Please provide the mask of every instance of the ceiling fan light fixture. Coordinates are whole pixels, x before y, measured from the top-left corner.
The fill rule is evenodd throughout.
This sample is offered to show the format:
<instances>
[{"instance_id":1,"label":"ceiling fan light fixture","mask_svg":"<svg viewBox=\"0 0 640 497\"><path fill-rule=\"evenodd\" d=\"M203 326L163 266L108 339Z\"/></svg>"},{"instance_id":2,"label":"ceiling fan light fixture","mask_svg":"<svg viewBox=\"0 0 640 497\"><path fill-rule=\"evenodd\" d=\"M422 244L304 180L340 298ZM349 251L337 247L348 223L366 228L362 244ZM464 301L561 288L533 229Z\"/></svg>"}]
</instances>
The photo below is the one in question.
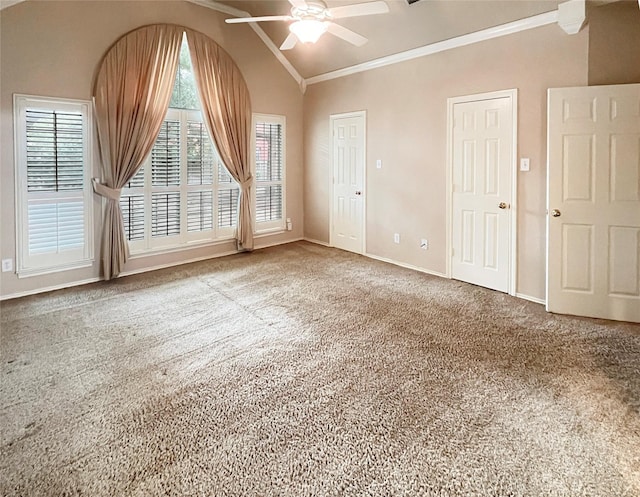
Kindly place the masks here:
<instances>
[{"instance_id":1,"label":"ceiling fan light fixture","mask_svg":"<svg viewBox=\"0 0 640 497\"><path fill-rule=\"evenodd\" d=\"M327 22L314 19L303 19L294 22L289 26L289 30L296 35L297 38L303 43L314 43L326 32L328 27Z\"/></svg>"}]
</instances>

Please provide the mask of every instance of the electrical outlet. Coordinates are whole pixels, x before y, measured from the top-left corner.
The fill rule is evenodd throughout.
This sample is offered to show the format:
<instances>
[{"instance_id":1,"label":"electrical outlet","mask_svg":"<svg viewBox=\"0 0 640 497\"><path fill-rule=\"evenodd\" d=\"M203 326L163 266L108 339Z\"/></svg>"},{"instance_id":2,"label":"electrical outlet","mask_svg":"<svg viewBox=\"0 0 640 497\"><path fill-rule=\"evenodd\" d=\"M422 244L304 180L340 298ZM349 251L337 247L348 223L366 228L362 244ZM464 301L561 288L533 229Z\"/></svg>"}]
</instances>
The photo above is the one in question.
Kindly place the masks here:
<instances>
[{"instance_id":1,"label":"electrical outlet","mask_svg":"<svg viewBox=\"0 0 640 497\"><path fill-rule=\"evenodd\" d=\"M420 244L420 248L424 250L428 250L429 246L428 244L428 240L426 239L421 239Z\"/></svg>"},{"instance_id":2,"label":"electrical outlet","mask_svg":"<svg viewBox=\"0 0 640 497\"><path fill-rule=\"evenodd\" d=\"M399 244L400 242L400 235L399 233L395 233L394 236L394 243Z\"/></svg>"},{"instance_id":3,"label":"electrical outlet","mask_svg":"<svg viewBox=\"0 0 640 497\"><path fill-rule=\"evenodd\" d=\"M3 259L2 262L2 272L9 272L13 270L13 263L12 259Z\"/></svg>"}]
</instances>

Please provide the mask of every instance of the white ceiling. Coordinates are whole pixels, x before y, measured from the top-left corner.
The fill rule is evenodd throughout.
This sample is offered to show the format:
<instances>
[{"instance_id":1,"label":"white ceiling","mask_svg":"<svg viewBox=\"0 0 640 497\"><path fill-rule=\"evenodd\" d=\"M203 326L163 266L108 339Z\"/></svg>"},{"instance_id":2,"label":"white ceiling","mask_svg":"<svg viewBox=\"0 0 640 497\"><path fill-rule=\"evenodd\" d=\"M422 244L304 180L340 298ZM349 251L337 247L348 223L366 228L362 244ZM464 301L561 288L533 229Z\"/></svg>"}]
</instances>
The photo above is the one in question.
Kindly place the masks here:
<instances>
[{"instance_id":1,"label":"white ceiling","mask_svg":"<svg viewBox=\"0 0 640 497\"><path fill-rule=\"evenodd\" d=\"M363 47L357 47L326 33L315 45L297 44L293 50L281 52L304 79L419 47L550 11L556 10L560 0L421 0L411 5L405 0L386 0L391 12L387 14L345 19L339 19L338 23L361 34L370 40ZM218 2L249 13L253 16L274 15L285 15L289 13L291 5L287 0L218 0ZM288 34L287 22L260 22L260 26L276 46L280 46ZM324 0L329 7L359 3L367 0ZM235 29L246 31L246 26L234 25Z\"/></svg>"}]
</instances>

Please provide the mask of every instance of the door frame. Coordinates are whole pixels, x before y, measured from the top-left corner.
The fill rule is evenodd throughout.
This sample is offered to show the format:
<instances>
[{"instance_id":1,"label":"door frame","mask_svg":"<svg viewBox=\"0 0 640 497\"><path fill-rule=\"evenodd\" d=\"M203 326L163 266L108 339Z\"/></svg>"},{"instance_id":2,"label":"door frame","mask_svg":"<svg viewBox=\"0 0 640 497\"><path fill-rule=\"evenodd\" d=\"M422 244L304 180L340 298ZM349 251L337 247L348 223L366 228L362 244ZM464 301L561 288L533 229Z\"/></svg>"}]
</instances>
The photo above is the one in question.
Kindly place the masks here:
<instances>
[{"instance_id":1,"label":"door frame","mask_svg":"<svg viewBox=\"0 0 640 497\"><path fill-rule=\"evenodd\" d=\"M452 279L452 247L453 225L452 205L453 199L453 134L454 104L466 103L504 98L509 98L511 107L512 123L511 184L511 199L509 200L511 213L509 262L508 266L508 295L516 296L517 272L517 215L518 169L517 165L518 151L517 135L518 131L518 89L508 89L484 93L447 98L447 101L446 180L446 277Z\"/></svg>"},{"instance_id":2,"label":"door frame","mask_svg":"<svg viewBox=\"0 0 640 497\"><path fill-rule=\"evenodd\" d=\"M329 126L329 135L330 139L329 156L330 172L329 177L330 185L329 189L330 193L329 198L329 246L334 247L334 241L333 216L334 186L335 182L334 173L334 135L335 121L340 119L358 117L363 118L363 161L362 210L362 226L361 230L362 244L362 248L359 254L362 255L366 253L366 227L367 169L367 110L355 111L330 115Z\"/></svg>"}]
</instances>

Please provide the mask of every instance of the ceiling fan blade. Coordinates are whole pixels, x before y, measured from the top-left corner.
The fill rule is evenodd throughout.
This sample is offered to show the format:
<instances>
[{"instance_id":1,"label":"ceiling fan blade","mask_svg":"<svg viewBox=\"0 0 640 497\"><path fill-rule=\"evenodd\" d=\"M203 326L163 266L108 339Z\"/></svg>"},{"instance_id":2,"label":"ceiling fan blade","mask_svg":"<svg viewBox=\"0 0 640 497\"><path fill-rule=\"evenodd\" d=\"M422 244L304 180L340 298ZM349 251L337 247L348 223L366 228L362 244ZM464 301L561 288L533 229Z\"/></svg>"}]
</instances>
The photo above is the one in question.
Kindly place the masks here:
<instances>
[{"instance_id":1,"label":"ceiling fan blade","mask_svg":"<svg viewBox=\"0 0 640 497\"><path fill-rule=\"evenodd\" d=\"M294 33L290 33L286 39L284 41L280 47L280 50L288 50L294 48L297 42L297 38L295 34Z\"/></svg>"},{"instance_id":2,"label":"ceiling fan blade","mask_svg":"<svg viewBox=\"0 0 640 497\"><path fill-rule=\"evenodd\" d=\"M389 8L385 1L373 1L375 2L370 2L331 8L327 9L329 14L333 18L341 18L388 13Z\"/></svg>"},{"instance_id":3,"label":"ceiling fan blade","mask_svg":"<svg viewBox=\"0 0 640 497\"><path fill-rule=\"evenodd\" d=\"M241 23L251 22L274 21L288 21L294 19L288 15L282 15L280 16L272 16L252 17L230 18L225 20L226 23Z\"/></svg>"},{"instance_id":4,"label":"ceiling fan blade","mask_svg":"<svg viewBox=\"0 0 640 497\"><path fill-rule=\"evenodd\" d=\"M292 6L297 7L306 7L306 5L307 5L305 0L289 0L289 2Z\"/></svg>"},{"instance_id":5,"label":"ceiling fan blade","mask_svg":"<svg viewBox=\"0 0 640 497\"><path fill-rule=\"evenodd\" d=\"M361 46L367 43L368 39L353 31L335 23L329 22L327 27L327 31L332 34L356 46Z\"/></svg>"}]
</instances>

